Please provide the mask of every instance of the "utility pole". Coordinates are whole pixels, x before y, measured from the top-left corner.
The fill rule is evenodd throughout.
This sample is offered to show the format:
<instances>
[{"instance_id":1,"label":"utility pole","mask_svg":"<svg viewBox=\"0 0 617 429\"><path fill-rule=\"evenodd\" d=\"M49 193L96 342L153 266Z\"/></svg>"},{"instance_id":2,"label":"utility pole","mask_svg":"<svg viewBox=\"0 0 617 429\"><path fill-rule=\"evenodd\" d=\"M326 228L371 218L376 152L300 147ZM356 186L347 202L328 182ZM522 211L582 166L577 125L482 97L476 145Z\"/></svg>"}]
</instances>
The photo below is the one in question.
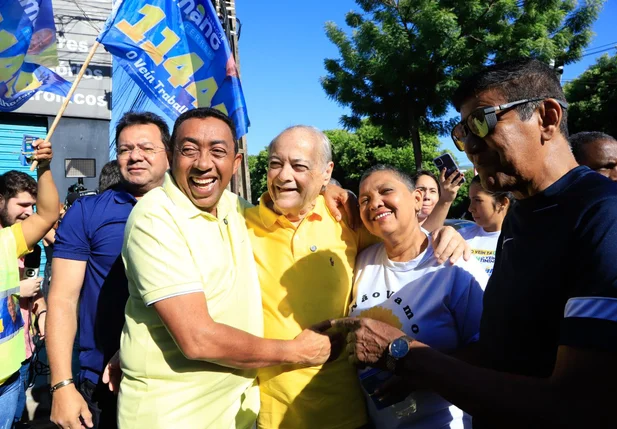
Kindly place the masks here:
<instances>
[{"instance_id":1,"label":"utility pole","mask_svg":"<svg viewBox=\"0 0 617 429\"><path fill-rule=\"evenodd\" d=\"M228 39L232 53L234 57L239 76L240 78L240 62L238 44L240 26L236 18L235 0L212 0ZM247 142L245 135L239 141L239 153L242 154L242 161L237 173L232 179L230 184L231 191L251 202L250 178L249 175L248 161Z\"/></svg>"},{"instance_id":2,"label":"utility pole","mask_svg":"<svg viewBox=\"0 0 617 429\"><path fill-rule=\"evenodd\" d=\"M554 59L549 60L549 65L555 72L558 75L560 84L561 84L564 71L564 65L562 61L557 61Z\"/></svg>"}]
</instances>

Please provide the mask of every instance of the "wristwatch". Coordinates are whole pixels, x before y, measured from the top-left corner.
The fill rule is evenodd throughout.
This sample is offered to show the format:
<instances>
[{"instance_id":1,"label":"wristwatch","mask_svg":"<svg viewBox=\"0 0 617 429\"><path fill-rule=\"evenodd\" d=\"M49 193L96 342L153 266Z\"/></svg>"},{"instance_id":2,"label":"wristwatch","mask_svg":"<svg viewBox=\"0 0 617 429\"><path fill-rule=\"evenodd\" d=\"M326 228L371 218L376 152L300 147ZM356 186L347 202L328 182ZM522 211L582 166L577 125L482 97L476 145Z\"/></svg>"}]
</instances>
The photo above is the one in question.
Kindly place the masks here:
<instances>
[{"instance_id":1,"label":"wristwatch","mask_svg":"<svg viewBox=\"0 0 617 429\"><path fill-rule=\"evenodd\" d=\"M415 340L408 336L403 336L394 340L389 344L388 349L388 353L386 357L386 366L389 371L396 373L398 361L404 358L408 353L410 349L411 343Z\"/></svg>"}]
</instances>

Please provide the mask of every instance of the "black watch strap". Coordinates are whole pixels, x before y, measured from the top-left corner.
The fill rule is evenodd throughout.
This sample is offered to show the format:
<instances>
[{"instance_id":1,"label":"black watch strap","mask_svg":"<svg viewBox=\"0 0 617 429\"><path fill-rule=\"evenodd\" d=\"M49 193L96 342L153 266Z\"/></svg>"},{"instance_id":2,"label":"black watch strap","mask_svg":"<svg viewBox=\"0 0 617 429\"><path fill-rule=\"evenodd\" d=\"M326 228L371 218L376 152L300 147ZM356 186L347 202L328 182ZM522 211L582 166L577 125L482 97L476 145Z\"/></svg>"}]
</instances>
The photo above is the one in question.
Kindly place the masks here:
<instances>
[{"instance_id":1,"label":"black watch strap","mask_svg":"<svg viewBox=\"0 0 617 429\"><path fill-rule=\"evenodd\" d=\"M394 373L396 372L397 364L397 360L388 353L386 355L386 367L389 372L393 372Z\"/></svg>"}]
</instances>

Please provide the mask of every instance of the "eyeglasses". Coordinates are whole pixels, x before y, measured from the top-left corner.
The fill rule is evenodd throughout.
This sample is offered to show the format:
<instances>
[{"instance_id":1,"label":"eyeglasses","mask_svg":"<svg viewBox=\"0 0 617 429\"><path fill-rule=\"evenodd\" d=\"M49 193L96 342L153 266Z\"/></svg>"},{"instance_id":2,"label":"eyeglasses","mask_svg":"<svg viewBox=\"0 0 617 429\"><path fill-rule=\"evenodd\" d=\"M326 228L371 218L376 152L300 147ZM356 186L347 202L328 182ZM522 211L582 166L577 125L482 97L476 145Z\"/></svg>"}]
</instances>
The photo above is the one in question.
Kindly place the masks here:
<instances>
[{"instance_id":1,"label":"eyeglasses","mask_svg":"<svg viewBox=\"0 0 617 429\"><path fill-rule=\"evenodd\" d=\"M145 157L150 157L167 150L165 148L157 147L143 147L137 146L133 148L123 147L118 148L117 153L117 159L123 159L127 158L135 151L141 154Z\"/></svg>"},{"instance_id":2,"label":"eyeglasses","mask_svg":"<svg viewBox=\"0 0 617 429\"><path fill-rule=\"evenodd\" d=\"M546 97L539 97L541 98L524 99L496 106L486 107L476 109L454 127L451 133L451 137L455 145L460 151L464 151L465 141L470 132L478 137L484 138L494 130L497 123L497 112L503 112L520 105L546 99ZM568 104L564 101L556 100L564 110L568 108Z\"/></svg>"}]
</instances>

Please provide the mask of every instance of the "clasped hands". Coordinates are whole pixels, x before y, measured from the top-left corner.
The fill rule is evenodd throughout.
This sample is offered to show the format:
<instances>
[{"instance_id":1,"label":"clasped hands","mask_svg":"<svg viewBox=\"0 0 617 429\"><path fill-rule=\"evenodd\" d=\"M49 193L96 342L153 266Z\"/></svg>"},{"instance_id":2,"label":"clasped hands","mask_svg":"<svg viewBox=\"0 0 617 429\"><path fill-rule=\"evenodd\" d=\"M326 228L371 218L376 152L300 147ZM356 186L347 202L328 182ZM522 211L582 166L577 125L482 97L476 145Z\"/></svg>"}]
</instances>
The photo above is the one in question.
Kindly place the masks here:
<instances>
[{"instance_id":1,"label":"clasped hands","mask_svg":"<svg viewBox=\"0 0 617 429\"><path fill-rule=\"evenodd\" d=\"M347 353L349 361L353 364L361 366L370 366L385 369L385 359L389 344L395 339L405 335L402 331L387 324L376 320L365 318L341 318L324 321L302 331L294 340L305 357L303 364L309 366L320 365L337 359L343 350ZM119 362L119 353L116 353L105 367L103 378L103 382L109 384L109 389L117 393L120 384L121 372Z\"/></svg>"},{"instance_id":2,"label":"clasped hands","mask_svg":"<svg viewBox=\"0 0 617 429\"><path fill-rule=\"evenodd\" d=\"M317 365L337 359L343 350L347 353L349 361L355 365L376 367L385 369L385 360L389 345L392 341L405 335L404 332L384 322L368 318L358 318L348 317L323 321L304 331L293 340L302 342L307 351L321 344L319 351L312 360L307 360L306 365ZM326 335L329 343L324 346L325 337Z\"/></svg>"},{"instance_id":3,"label":"clasped hands","mask_svg":"<svg viewBox=\"0 0 617 429\"><path fill-rule=\"evenodd\" d=\"M310 330L328 336L331 347L327 362L337 359L343 350L347 355L349 362L360 367L369 366L386 370L386 358L391 341L406 335L404 332L384 322L368 318L347 317L325 321L313 326ZM423 346L421 342L414 341L414 345ZM298 340L307 330L306 330L295 339Z\"/></svg>"}]
</instances>

